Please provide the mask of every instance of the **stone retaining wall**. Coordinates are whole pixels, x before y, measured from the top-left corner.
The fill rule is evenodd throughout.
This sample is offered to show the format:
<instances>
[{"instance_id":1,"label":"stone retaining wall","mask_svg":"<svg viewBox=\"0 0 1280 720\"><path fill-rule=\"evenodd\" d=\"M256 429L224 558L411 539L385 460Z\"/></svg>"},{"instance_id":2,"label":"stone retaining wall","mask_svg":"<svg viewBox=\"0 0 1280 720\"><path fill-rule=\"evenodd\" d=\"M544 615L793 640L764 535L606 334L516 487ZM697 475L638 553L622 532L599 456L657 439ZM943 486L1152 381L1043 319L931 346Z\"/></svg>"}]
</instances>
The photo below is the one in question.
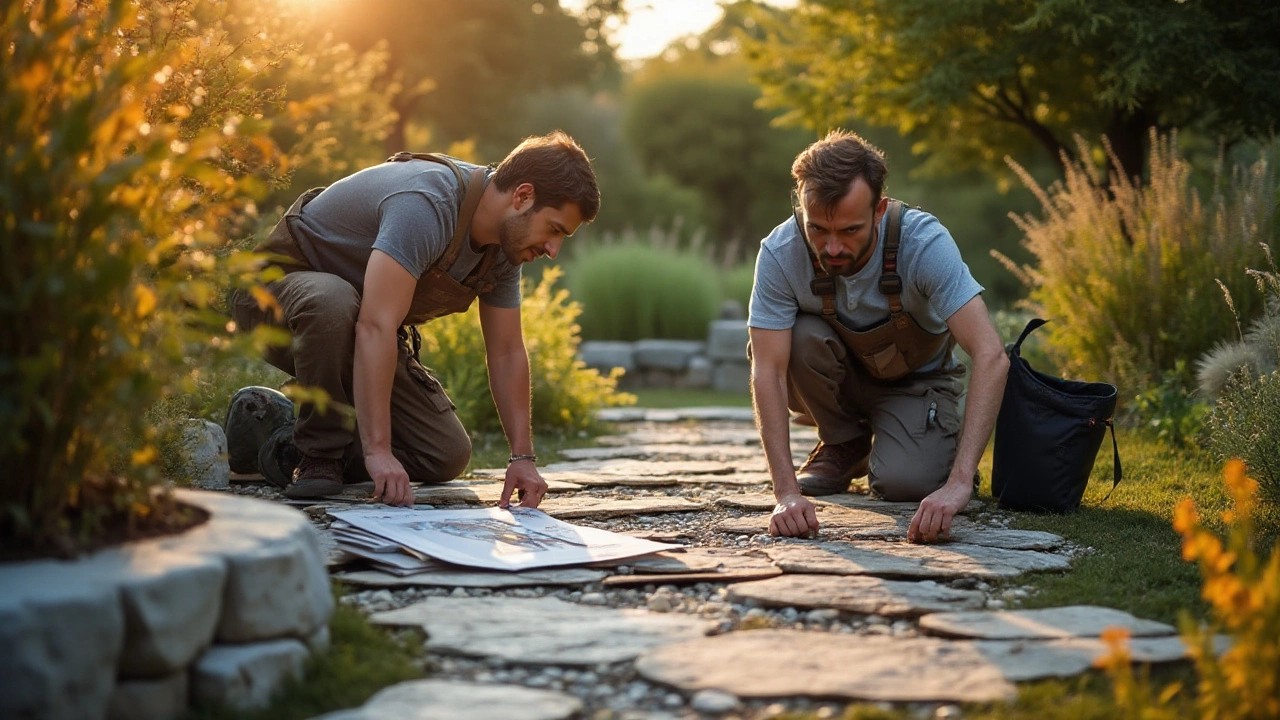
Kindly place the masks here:
<instances>
[{"instance_id":1,"label":"stone retaining wall","mask_svg":"<svg viewBox=\"0 0 1280 720\"><path fill-rule=\"evenodd\" d=\"M26 718L158 720L179 717L192 705L213 700L244 708L262 705L285 676L299 673L308 654L327 645L333 601L315 530L303 514L287 506L219 493L178 490L177 499L210 512L209 521L182 534L118 546L71 561L44 560L0 565L0 704L0 718Z\"/></svg>"},{"instance_id":2,"label":"stone retaining wall","mask_svg":"<svg viewBox=\"0 0 1280 720\"><path fill-rule=\"evenodd\" d=\"M723 319L710 322L706 341L648 339L635 342L590 341L580 344L579 357L587 366L606 373L616 367L624 368L625 373L620 384L623 389L646 388L711 388L719 391L748 393L750 368L746 353L748 334L746 321L741 319Z\"/></svg>"}]
</instances>

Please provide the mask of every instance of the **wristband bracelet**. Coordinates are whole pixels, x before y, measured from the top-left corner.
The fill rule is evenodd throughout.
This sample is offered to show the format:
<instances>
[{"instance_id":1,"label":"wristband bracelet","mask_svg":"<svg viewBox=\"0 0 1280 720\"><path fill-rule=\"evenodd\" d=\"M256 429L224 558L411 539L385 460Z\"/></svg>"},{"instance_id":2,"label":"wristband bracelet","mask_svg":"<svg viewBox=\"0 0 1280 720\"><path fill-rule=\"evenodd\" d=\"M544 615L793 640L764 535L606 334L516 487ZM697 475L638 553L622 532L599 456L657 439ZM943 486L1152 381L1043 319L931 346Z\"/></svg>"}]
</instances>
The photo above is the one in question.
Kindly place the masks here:
<instances>
[{"instance_id":1,"label":"wristband bracelet","mask_svg":"<svg viewBox=\"0 0 1280 720\"><path fill-rule=\"evenodd\" d=\"M537 458L536 455L528 454L512 454L509 458L508 463L509 465L515 462L525 460L536 462Z\"/></svg>"}]
</instances>

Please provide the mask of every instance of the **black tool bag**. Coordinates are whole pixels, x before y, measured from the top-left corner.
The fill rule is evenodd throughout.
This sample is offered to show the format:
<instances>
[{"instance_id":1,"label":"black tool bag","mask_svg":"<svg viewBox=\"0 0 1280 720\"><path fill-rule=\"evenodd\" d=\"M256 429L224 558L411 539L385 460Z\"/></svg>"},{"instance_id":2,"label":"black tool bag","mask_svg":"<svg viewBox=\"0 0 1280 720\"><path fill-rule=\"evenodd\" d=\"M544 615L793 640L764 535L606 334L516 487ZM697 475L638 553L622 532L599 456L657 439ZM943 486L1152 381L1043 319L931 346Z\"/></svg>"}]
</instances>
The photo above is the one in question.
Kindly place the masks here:
<instances>
[{"instance_id":1,"label":"black tool bag","mask_svg":"<svg viewBox=\"0 0 1280 720\"><path fill-rule=\"evenodd\" d=\"M1111 418L1117 404L1117 388L1109 383L1066 380L1036 371L1020 356L1020 346L1029 334L1047 322L1042 319L1033 319L1026 327L1017 341L1008 351L1010 367L1002 404L996 423L992 480L993 494L1002 508L1035 512L1066 513L1078 509L1100 446L1109 427L1112 431L1114 462L1113 490L1121 480L1122 470Z\"/></svg>"}]
</instances>

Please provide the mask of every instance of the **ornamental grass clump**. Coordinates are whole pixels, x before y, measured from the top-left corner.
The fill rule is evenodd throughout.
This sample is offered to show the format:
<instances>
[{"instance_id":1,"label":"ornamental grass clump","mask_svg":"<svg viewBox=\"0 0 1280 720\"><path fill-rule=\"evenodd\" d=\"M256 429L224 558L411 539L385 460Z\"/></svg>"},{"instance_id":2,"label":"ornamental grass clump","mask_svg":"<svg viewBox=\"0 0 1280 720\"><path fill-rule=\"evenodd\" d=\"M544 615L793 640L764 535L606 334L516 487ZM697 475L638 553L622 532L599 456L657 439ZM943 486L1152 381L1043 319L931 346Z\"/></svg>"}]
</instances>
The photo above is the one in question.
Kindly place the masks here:
<instances>
[{"instance_id":1,"label":"ornamental grass clump","mask_svg":"<svg viewBox=\"0 0 1280 720\"><path fill-rule=\"evenodd\" d=\"M230 353L225 317L212 308L229 277L255 278L246 259L214 252L221 241L216 229L241 207L239 199L262 188L260 181L228 170L241 151L268 158L272 147L252 121L184 133L178 128L192 108L180 102L159 105L176 68L190 62L196 46L172 46L161 52L140 52L131 38L144 20L154 29L169 21L164 13L144 15L136 4L121 0L45 1L7 3L0 38L5 70L0 75L0 133L5 139L0 175L0 303L7 321L0 325L0 464L6 471L0 490L0 545L19 553L68 553L111 537L130 537L171 527L182 513L152 487L159 478L158 429L146 421L146 410L158 400L187 390L192 372L187 359L203 348Z\"/></svg>"},{"instance_id":2,"label":"ornamental grass clump","mask_svg":"<svg viewBox=\"0 0 1280 720\"><path fill-rule=\"evenodd\" d=\"M623 369L616 368L606 375L587 367L576 357L580 339L577 320L582 311L581 303L570 300L569 291L554 287L561 275L559 267L549 267L535 287L527 278L522 281L521 319L525 344L529 357L532 387L532 421L535 432L559 432L583 430L593 426L595 411L606 406L633 404L636 397L616 390ZM490 393L484 343L477 304L466 312L447 316L421 326L423 341L421 359L436 375L447 391L464 426L473 432L495 432L501 430L501 423Z\"/></svg>"},{"instance_id":3,"label":"ornamental grass clump","mask_svg":"<svg viewBox=\"0 0 1280 720\"><path fill-rule=\"evenodd\" d=\"M616 242L583 248L568 265L568 284L574 298L583 304L582 332L584 339L629 341L651 338L705 340L709 322L716 317L720 296L718 269L704 254L695 249L682 249L667 243L649 243L632 234Z\"/></svg>"},{"instance_id":4,"label":"ornamental grass clump","mask_svg":"<svg viewBox=\"0 0 1280 720\"><path fill-rule=\"evenodd\" d=\"M1241 317L1252 318L1261 308L1261 299L1244 291L1250 283L1245 269L1260 266L1265 259L1262 247L1276 245L1276 173L1269 157L1217 173L1211 195L1204 201L1192 185L1192 167L1177 151L1175 134L1161 136L1152 131L1148 182L1141 183L1121 174L1105 178L1090 164L1067 164L1065 179L1044 190L1017 164L1013 167L1042 204L1041 216L1013 217L1036 263L1020 267L998 255L1030 290L1027 306L1039 315L1054 320L1048 327L1050 351L1066 376L1109 380L1127 396L1166 378L1182 361L1186 386L1191 387L1191 364L1235 327L1231 310L1223 303L1219 280L1240 303L1236 308ZM1079 138L1081 158L1090 155Z\"/></svg>"},{"instance_id":5,"label":"ornamental grass clump","mask_svg":"<svg viewBox=\"0 0 1280 720\"><path fill-rule=\"evenodd\" d=\"M1280 718L1280 540L1267 552L1257 546L1254 517L1258 502L1258 484L1246 475L1246 465L1237 458L1227 462L1223 476L1234 505L1220 516L1227 529L1225 539L1204 527L1194 501L1186 497L1175 507L1173 526L1183 538L1182 557L1199 565L1204 581L1201 596L1211 605L1211 618L1204 625L1184 615L1181 634L1195 667L1197 678L1192 699L1185 697L1184 688L1175 682L1156 694L1146 678L1135 678L1130 665L1126 632L1112 627L1103 636L1113 651L1099 663L1114 680L1116 704L1126 717L1171 720L1188 717L1188 707L1195 707L1194 716L1206 720L1259 720ZM1222 632L1229 638L1229 647L1222 652L1217 637Z\"/></svg>"}]
</instances>

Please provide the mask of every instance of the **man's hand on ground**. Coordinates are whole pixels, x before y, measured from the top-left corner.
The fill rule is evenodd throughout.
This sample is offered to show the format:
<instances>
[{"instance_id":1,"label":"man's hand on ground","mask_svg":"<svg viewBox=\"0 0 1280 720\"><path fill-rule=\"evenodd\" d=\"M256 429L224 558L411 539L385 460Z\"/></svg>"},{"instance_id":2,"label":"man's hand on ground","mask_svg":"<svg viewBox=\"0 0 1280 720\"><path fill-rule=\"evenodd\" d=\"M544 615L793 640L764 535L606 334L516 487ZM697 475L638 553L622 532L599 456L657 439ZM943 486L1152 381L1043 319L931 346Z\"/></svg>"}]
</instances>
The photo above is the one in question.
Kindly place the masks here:
<instances>
[{"instance_id":1,"label":"man's hand on ground","mask_svg":"<svg viewBox=\"0 0 1280 720\"><path fill-rule=\"evenodd\" d=\"M410 506L414 505L414 495L407 473L399 460L389 452L367 455L364 459L366 469L374 482L374 493L372 499L389 505Z\"/></svg>"},{"instance_id":2,"label":"man's hand on ground","mask_svg":"<svg viewBox=\"0 0 1280 720\"><path fill-rule=\"evenodd\" d=\"M518 491L517 496L521 507L536 508L547 491L547 483L538 472L535 463L530 460L518 460L509 465L506 474L504 487L499 502L499 507L505 509L509 507L513 491Z\"/></svg>"},{"instance_id":3,"label":"man's hand on ground","mask_svg":"<svg viewBox=\"0 0 1280 720\"><path fill-rule=\"evenodd\" d=\"M769 528L770 534L774 536L805 537L816 536L819 526L814 506L809 500L799 493L795 493L780 497L770 519Z\"/></svg>"},{"instance_id":4,"label":"man's hand on ground","mask_svg":"<svg viewBox=\"0 0 1280 720\"><path fill-rule=\"evenodd\" d=\"M907 536L908 541L914 543L929 543L948 538L953 517L968 504L972 491L972 483L949 483L932 493L922 501L913 518Z\"/></svg>"}]
</instances>

